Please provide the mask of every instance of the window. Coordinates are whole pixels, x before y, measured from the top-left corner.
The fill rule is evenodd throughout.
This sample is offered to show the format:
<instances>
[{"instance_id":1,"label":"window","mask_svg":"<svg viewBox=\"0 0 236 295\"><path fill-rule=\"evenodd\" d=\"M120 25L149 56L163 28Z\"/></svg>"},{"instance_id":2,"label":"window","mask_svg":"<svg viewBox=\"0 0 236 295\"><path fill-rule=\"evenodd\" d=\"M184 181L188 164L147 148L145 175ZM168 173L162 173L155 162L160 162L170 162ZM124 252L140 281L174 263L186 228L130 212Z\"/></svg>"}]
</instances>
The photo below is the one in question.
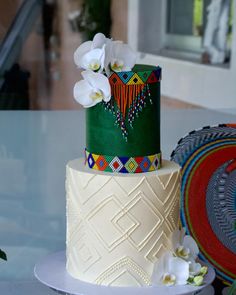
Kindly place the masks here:
<instances>
[{"instance_id":1,"label":"window","mask_svg":"<svg viewBox=\"0 0 236 295\"><path fill-rule=\"evenodd\" d=\"M203 52L203 40L204 32L207 22L207 14L208 16L207 8L210 4L212 0L167 0L167 15L166 20L167 18L165 41L165 47L166 49L183 51L195 53L199 55ZM228 48L231 49L232 36L233 14L233 1L231 1L231 5L229 21L228 40Z\"/></svg>"},{"instance_id":2,"label":"window","mask_svg":"<svg viewBox=\"0 0 236 295\"><path fill-rule=\"evenodd\" d=\"M167 32L170 34L181 35L200 36L202 35L203 21L203 4L210 1L206 1L200 0L168 0L168 5L167 14L168 12L167 21Z\"/></svg>"}]
</instances>

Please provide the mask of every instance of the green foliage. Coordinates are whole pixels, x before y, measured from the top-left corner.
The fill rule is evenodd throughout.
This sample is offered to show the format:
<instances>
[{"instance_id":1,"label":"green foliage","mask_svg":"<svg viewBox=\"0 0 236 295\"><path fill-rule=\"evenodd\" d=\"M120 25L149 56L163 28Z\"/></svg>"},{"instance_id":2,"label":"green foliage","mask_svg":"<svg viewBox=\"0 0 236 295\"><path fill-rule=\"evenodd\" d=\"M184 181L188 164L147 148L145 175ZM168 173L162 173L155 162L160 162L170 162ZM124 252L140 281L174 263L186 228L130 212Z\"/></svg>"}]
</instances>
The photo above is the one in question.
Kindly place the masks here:
<instances>
[{"instance_id":1,"label":"green foliage","mask_svg":"<svg viewBox=\"0 0 236 295\"><path fill-rule=\"evenodd\" d=\"M84 32L84 35L86 35L86 39L90 40L93 39L94 35L99 32L103 33L106 37L110 37L111 17L110 8L111 4L111 0L84 0L83 4L82 5L82 11L80 16L78 25L81 32Z\"/></svg>"},{"instance_id":2,"label":"green foliage","mask_svg":"<svg viewBox=\"0 0 236 295\"><path fill-rule=\"evenodd\" d=\"M193 19L193 34L196 36L202 35L203 16L203 0L194 0L194 4Z\"/></svg>"},{"instance_id":3,"label":"green foliage","mask_svg":"<svg viewBox=\"0 0 236 295\"><path fill-rule=\"evenodd\" d=\"M235 280L229 290L227 294L228 295L235 295L236 293L236 280Z\"/></svg>"},{"instance_id":4,"label":"green foliage","mask_svg":"<svg viewBox=\"0 0 236 295\"><path fill-rule=\"evenodd\" d=\"M6 256L5 252L3 252L0 248L0 258L6 261L7 260L7 256Z\"/></svg>"}]
</instances>

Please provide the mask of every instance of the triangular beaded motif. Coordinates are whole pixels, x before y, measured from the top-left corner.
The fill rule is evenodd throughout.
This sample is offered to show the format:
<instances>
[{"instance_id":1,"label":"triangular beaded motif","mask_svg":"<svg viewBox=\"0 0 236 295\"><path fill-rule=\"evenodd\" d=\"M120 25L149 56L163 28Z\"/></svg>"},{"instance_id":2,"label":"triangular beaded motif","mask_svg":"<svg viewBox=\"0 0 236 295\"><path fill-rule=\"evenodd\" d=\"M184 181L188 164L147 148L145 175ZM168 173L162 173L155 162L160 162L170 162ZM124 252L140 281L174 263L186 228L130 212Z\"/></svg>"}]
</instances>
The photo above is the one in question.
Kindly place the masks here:
<instances>
[{"instance_id":1,"label":"triangular beaded motif","mask_svg":"<svg viewBox=\"0 0 236 295\"><path fill-rule=\"evenodd\" d=\"M131 85L136 84L134 85L144 84L142 80L136 72L130 79L127 84L128 85L130 85L133 84Z\"/></svg>"},{"instance_id":2,"label":"triangular beaded motif","mask_svg":"<svg viewBox=\"0 0 236 295\"><path fill-rule=\"evenodd\" d=\"M124 83L119 76L119 75L116 74L118 73L113 73L109 78L109 82L111 86L116 85L123 85Z\"/></svg>"},{"instance_id":3,"label":"triangular beaded motif","mask_svg":"<svg viewBox=\"0 0 236 295\"><path fill-rule=\"evenodd\" d=\"M146 82L148 83L152 83L160 81L158 79L158 78L154 72L154 70L148 78Z\"/></svg>"},{"instance_id":4,"label":"triangular beaded motif","mask_svg":"<svg viewBox=\"0 0 236 295\"><path fill-rule=\"evenodd\" d=\"M147 83L146 82L151 74L153 72L151 71L144 71L146 72L141 72L139 73L139 77L142 79L143 83Z\"/></svg>"},{"instance_id":5,"label":"triangular beaded motif","mask_svg":"<svg viewBox=\"0 0 236 295\"><path fill-rule=\"evenodd\" d=\"M116 102L118 108L122 114L123 117L125 117L127 112L127 109L129 109L131 105L134 101L140 94L145 87L145 84L138 84L136 85L113 85L111 94L112 96Z\"/></svg>"},{"instance_id":6,"label":"triangular beaded motif","mask_svg":"<svg viewBox=\"0 0 236 295\"><path fill-rule=\"evenodd\" d=\"M128 123L132 129L133 127L133 123L135 119L139 116L145 106L146 106L147 98L152 105L152 101L150 95L150 90L148 84L139 84L135 85L116 85L112 87L112 96L111 100L107 103L104 102L106 110L108 110L112 113L115 118L115 125L119 126L122 132L123 137L127 140L128 139L128 135L126 119L128 120Z\"/></svg>"},{"instance_id":7,"label":"triangular beaded motif","mask_svg":"<svg viewBox=\"0 0 236 295\"><path fill-rule=\"evenodd\" d=\"M133 128L133 123L136 117L138 117L140 113L146 105L147 98L151 104L152 102L150 95L149 83L155 83L160 81L161 73L161 69L159 68L155 71L147 71L136 73L131 71L114 73L109 77L109 81L111 86L111 95L112 97L110 101L106 103L104 101L105 109L111 112L115 118L115 124L120 127L123 137L127 140L128 135L127 126L127 121L131 128Z\"/></svg>"},{"instance_id":8,"label":"triangular beaded motif","mask_svg":"<svg viewBox=\"0 0 236 295\"><path fill-rule=\"evenodd\" d=\"M133 72L119 72L121 73L117 73L117 74L124 84L127 84L130 79L132 78L133 74Z\"/></svg>"}]
</instances>

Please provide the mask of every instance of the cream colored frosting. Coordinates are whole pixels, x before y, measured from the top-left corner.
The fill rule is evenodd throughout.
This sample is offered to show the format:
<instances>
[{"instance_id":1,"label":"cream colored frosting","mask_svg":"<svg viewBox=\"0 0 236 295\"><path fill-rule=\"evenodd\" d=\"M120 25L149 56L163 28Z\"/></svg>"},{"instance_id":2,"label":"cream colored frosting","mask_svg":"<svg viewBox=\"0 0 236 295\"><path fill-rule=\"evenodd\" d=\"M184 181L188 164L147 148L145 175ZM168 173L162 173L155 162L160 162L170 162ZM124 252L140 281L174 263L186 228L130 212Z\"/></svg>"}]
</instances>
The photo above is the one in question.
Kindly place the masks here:
<instances>
[{"instance_id":1,"label":"cream colored frosting","mask_svg":"<svg viewBox=\"0 0 236 295\"><path fill-rule=\"evenodd\" d=\"M150 284L154 263L162 253L170 248L171 233L178 227L179 223L180 177L180 167L175 163L168 161L163 161L163 167L159 171L137 174L118 174L95 171L84 166L83 159L78 159L68 163L66 175L67 207L67 271L75 278L97 284L115 286L144 286Z\"/></svg>"}]
</instances>

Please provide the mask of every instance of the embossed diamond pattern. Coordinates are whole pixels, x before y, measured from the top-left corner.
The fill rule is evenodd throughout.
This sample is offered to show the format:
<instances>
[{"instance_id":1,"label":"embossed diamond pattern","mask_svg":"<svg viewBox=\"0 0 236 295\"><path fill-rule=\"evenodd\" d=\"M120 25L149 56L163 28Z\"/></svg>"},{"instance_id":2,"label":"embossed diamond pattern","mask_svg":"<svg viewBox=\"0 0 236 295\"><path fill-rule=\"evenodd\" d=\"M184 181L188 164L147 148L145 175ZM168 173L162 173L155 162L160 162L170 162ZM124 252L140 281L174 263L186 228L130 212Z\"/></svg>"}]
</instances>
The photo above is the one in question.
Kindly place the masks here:
<instances>
[{"instance_id":1,"label":"embossed diamond pattern","mask_svg":"<svg viewBox=\"0 0 236 295\"><path fill-rule=\"evenodd\" d=\"M93 210L90 213L86 218L87 219L92 230L97 237L107 250L107 251L111 251L124 240L125 231L123 232L117 229L114 225L113 217L120 212L122 208L117 200L116 196L113 196L103 202L97 207ZM105 217L101 219L101 215Z\"/></svg>"},{"instance_id":2,"label":"embossed diamond pattern","mask_svg":"<svg viewBox=\"0 0 236 295\"><path fill-rule=\"evenodd\" d=\"M67 250L68 256L67 269L74 277L94 283L115 286L119 285L142 286L150 284L151 272L154 263L165 249L169 249L171 232L178 227L179 197L179 169L172 173L162 174L158 177L156 172L148 173L131 177L111 176L104 174L85 173L68 168L67 173Z\"/></svg>"},{"instance_id":3,"label":"embossed diamond pattern","mask_svg":"<svg viewBox=\"0 0 236 295\"><path fill-rule=\"evenodd\" d=\"M163 231L157 238L155 242L152 247L151 247L149 252L147 253L146 258L153 263L159 258L163 255L163 253L167 251L170 247L170 241L167 236Z\"/></svg>"}]
</instances>

